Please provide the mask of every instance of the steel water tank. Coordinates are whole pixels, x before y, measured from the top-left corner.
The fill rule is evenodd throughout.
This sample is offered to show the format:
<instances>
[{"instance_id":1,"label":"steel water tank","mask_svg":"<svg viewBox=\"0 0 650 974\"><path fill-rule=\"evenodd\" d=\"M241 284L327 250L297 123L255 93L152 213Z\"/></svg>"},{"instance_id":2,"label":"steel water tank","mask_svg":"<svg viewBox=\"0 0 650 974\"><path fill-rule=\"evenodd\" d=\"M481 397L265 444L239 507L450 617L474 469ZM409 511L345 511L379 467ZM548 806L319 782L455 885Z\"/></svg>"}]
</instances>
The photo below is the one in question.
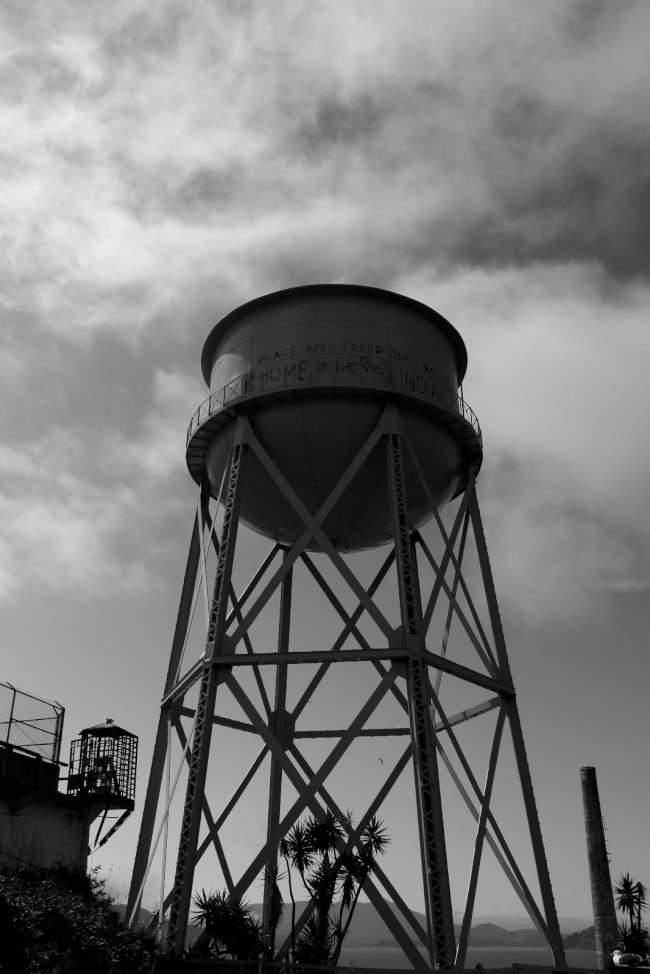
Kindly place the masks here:
<instances>
[{"instance_id":1,"label":"steel water tank","mask_svg":"<svg viewBox=\"0 0 650 974\"><path fill-rule=\"evenodd\" d=\"M430 518L434 510L463 489L470 467L477 471L482 459L481 435L476 417L458 394L468 360L461 336L446 319L420 302L374 287L326 284L297 287L262 296L232 311L213 328L203 348L202 369L211 394L194 416L187 436L187 464L197 483L207 474L212 493L219 493L238 415L245 413L258 440L311 513L315 514L377 425L388 403L396 405L409 446L403 449L409 516L415 528ZM391 502L387 476L385 444L382 438L321 525L328 539L343 552L379 546L392 538ZM304 532L304 524L259 459L248 451L241 519L257 532L284 543L292 543ZM307 548L319 550L314 540Z\"/></svg>"}]
</instances>

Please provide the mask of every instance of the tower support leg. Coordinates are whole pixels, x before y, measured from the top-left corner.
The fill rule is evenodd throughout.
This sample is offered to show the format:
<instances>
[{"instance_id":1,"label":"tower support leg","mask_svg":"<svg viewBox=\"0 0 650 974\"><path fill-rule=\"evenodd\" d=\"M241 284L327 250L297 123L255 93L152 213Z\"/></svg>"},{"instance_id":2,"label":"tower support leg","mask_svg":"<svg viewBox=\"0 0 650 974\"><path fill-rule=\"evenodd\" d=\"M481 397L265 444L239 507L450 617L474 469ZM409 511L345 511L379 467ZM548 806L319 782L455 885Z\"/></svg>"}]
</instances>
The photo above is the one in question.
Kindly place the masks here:
<instances>
[{"instance_id":1,"label":"tower support leg","mask_svg":"<svg viewBox=\"0 0 650 974\"><path fill-rule=\"evenodd\" d=\"M222 650L240 506L243 487L242 468L247 447L240 440L233 446L226 493L224 518L207 635L203 674L201 680L190 756L185 800L174 884L172 894L167 942L167 953L181 957L185 945L199 832L219 674L218 657Z\"/></svg>"},{"instance_id":2,"label":"tower support leg","mask_svg":"<svg viewBox=\"0 0 650 974\"><path fill-rule=\"evenodd\" d=\"M503 703L509 723L520 780L540 888L547 924L549 940L556 966L566 969L566 959L557 914L534 794L531 775L516 701L514 697L504 698ZM474 489L470 502L470 513L485 592L501 678L508 683L512 681L497 598L477 496Z\"/></svg>"},{"instance_id":3,"label":"tower support leg","mask_svg":"<svg viewBox=\"0 0 650 974\"><path fill-rule=\"evenodd\" d=\"M275 736L286 750L293 744L291 729L288 724L290 716L287 712L287 664L279 661L276 671L276 677L274 709L270 719ZM283 771L281 765L272 753L270 776L267 833L267 844L271 844L271 837L276 834L280 820ZM282 655L289 653L293 569L284 576L281 586L278 643L278 653ZM278 859L277 845L272 845L265 871L265 881L263 911L263 922L267 927L273 915L273 886L277 879Z\"/></svg>"},{"instance_id":4,"label":"tower support leg","mask_svg":"<svg viewBox=\"0 0 650 974\"><path fill-rule=\"evenodd\" d=\"M425 647L421 601L413 537L408 521L408 507L403 472L403 460L399 433L391 432L388 436L387 446L402 625L401 634L408 650L408 697L416 792L416 797L431 967L445 968L454 965L455 941L442 808L427 667L424 657Z\"/></svg>"},{"instance_id":5,"label":"tower support leg","mask_svg":"<svg viewBox=\"0 0 650 974\"><path fill-rule=\"evenodd\" d=\"M126 915L127 922L134 923L139 913L150 853L158 804L161 792L168 744L169 725L167 708L161 708L141 826L128 899ZM193 598L201 551L201 501L199 501L193 528L169 663L165 686L164 697L168 695L176 681L182 655L185 637L189 624Z\"/></svg>"}]
</instances>

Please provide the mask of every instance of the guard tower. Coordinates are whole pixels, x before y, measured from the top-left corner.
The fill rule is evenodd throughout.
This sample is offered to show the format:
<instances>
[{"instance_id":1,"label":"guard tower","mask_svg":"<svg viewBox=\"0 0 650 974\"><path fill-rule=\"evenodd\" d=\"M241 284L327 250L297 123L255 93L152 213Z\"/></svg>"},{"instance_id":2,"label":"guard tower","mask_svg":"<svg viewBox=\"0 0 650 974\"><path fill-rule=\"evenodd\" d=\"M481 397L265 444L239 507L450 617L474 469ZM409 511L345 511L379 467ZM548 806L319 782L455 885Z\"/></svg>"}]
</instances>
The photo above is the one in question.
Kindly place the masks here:
<instances>
[{"instance_id":1,"label":"guard tower","mask_svg":"<svg viewBox=\"0 0 650 974\"><path fill-rule=\"evenodd\" d=\"M359 819L352 840L375 813L383 817L395 848L415 836L427 926L420 924L386 870L377 868L363 888L414 969L463 968L485 845L489 848L562 967L564 955L476 492L483 451L479 423L459 392L468 362L459 332L440 315L419 302L380 289L347 285L311 285L268 294L231 312L212 330L203 349L202 368L211 393L192 419L187 436L187 466L200 491L164 692L128 906L129 917L136 917L151 866L158 855L160 918L169 910L167 952L180 957L184 946L195 876L211 856L211 886L225 885L233 898L253 897L277 864L278 843L304 815L352 808ZM525 868L497 817L492 793L506 729L530 855ZM448 858L446 801L451 791L467 812L465 895L458 943L453 929L452 895L458 864ZM242 854L227 828L256 816L260 827ZM395 794L412 809L412 829L402 812L390 819ZM175 874L166 878L168 840L175 840Z\"/></svg>"},{"instance_id":2,"label":"guard tower","mask_svg":"<svg viewBox=\"0 0 650 974\"><path fill-rule=\"evenodd\" d=\"M115 724L109 717L105 722L82 730L80 738L71 741L70 758L70 772L68 778L68 794L91 806L101 806L101 817L91 852L104 845L130 815L134 808L138 740L136 736ZM121 814L102 838L102 834L110 812L120 810Z\"/></svg>"},{"instance_id":3,"label":"guard tower","mask_svg":"<svg viewBox=\"0 0 650 974\"><path fill-rule=\"evenodd\" d=\"M81 738L71 743L70 774L60 779L60 754L65 710L58 702L45 700L8 683L0 682L0 863L33 867L49 867L60 864L86 872L88 853L106 842L134 808L137 737L121 729L111 720L81 732ZM100 841L110 811L120 810L122 815ZM93 849L89 848L90 829L97 816L102 816ZM68 780L67 795L58 790L60 782Z\"/></svg>"}]
</instances>

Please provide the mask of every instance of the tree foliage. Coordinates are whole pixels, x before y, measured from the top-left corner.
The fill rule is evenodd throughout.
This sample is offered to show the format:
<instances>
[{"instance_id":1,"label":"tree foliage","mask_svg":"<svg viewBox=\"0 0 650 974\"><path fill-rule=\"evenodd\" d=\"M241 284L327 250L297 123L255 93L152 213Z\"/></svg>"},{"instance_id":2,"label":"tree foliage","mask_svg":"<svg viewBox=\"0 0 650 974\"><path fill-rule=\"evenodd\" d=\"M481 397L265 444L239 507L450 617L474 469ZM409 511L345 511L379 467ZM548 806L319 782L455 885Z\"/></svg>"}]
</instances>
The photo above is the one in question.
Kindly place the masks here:
<instances>
[{"instance_id":1,"label":"tree foliage","mask_svg":"<svg viewBox=\"0 0 650 974\"><path fill-rule=\"evenodd\" d=\"M202 934L187 954L193 958L215 958L249 961L262 957L276 957L276 933L284 913L284 905L278 881L286 877L292 904L289 947L279 949L282 956L298 964L336 965L365 880L374 868L377 856L385 851L388 839L380 821L375 817L356 830L350 815L341 817L329 812L317 818L313 817L295 825L280 844L279 852L286 866L286 874L280 876L277 867L265 874L266 925L262 925L248 905L230 898L227 891L200 894L194 897L194 921L203 927ZM297 877L309 897L309 906L300 918L296 919L295 881Z\"/></svg>"},{"instance_id":2,"label":"tree foliage","mask_svg":"<svg viewBox=\"0 0 650 974\"><path fill-rule=\"evenodd\" d=\"M157 946L154 936L127 927L105 889L105 880L99 879L96 872L89 875L61 866L49 868L0 867L0 969L15 974L145 974L149 974Z\"/></svg>"},{"instance_id":3,"label":"tree foliage","mask_svg":"<svg viewBox=\"0 0 650 974\"><path fill-rule=\"evenodd\" d=\"M637 882L629 873L619 875L613 888L616 907L623 917L622 921L618 925L618 947L625 952L631 952L646 956L650 949L647 927L643 925L643 914L647 907L647 889L641 882Z\"/></svg>"},{"instance_id":4,"label":"tree foliage","mask_svg":"<svg viewBox=\"0 0 650 974\"><path fill-rule=\"evenodd\" d=\"M292 909L290 958L295 962L335 966L352 919L364 882L373 870L377 856L384 853L389 840L380 821L375 816L359 829L355 829L351 815L339 816L329 811L318 818L310 817L304 823L297 823L280 844L280 853L286 865ZM310 899L310 906L298 922L291 871L296 872Z\"/></svg>"}]
</instances>

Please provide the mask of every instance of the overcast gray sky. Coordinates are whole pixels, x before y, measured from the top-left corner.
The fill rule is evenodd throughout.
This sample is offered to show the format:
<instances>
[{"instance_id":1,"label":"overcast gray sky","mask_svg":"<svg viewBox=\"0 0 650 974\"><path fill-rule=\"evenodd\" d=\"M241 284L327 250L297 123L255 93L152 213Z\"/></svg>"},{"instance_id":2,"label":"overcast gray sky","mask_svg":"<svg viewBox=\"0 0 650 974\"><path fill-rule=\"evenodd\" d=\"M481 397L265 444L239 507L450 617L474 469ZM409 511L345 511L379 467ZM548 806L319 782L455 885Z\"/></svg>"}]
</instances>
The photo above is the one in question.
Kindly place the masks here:
<instances>
[{"instance_id":1,"label":"overcast gray sky","mask_svg":"<svg viewBox=\"0 0 650 974\"><path fill-rule=\"evenodd\" d=\"M2 440L0 447L0 583L4 679L66 705L66 742L82 728L109 715L141 736L142 798L196 496L184 464L184 428L205 394L199 367L201 344L214 322L241 302L279 288L321 281L373 284L429 303L455 324L468 345L469 367L463 391L483 426L486 453L480 495L558 906L564 914L590 914L577 769L597 765L614 872L628 870L650 884L646 816L649 795L647 694L650 561L648 418L650 189L647 43L650 9L646 1L374 0L171 2L48 2L2 6L1 162ZM136 815L98 858L123 891L138 832Z\"/></svg>"}]
</instances>

